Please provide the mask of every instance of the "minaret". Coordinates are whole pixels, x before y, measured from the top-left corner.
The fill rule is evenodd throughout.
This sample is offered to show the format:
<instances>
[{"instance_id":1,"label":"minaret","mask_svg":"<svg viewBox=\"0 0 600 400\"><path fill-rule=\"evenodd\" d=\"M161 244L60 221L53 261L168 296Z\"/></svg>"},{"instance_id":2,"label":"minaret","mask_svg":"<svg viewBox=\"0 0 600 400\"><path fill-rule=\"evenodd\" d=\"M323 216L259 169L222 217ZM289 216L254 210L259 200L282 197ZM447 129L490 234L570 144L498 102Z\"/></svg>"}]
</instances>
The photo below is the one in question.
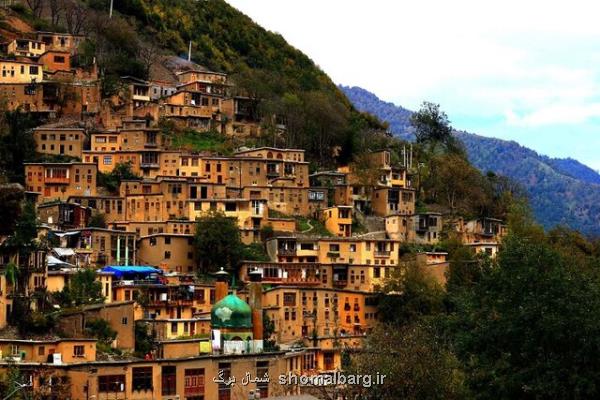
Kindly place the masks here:
<instances>
[{"instance_id":1,"label":"minaret","mask_svg":"<svg viewBox=\"0 0 600 400\"><path fill-rule=\"evenodd\" d=\"M249 299L248 303L252 311L253 338L254 342L254 351L262 351L263 347L263 328L262 291L262 273L256 269L249 273L250 281L248 285Z\"/></svg>"},{"instance_id":2,"label":"minaret","mask_svg":"<svg viewBox=\"0 0 600 400\"><path fill-rule=\"evenodd\" d=\"M221 267L220 271L215 273L217 281L215 285L215 303L216 303L228 295L228 286L229 274Z\"/></svg>"}]
</instances>

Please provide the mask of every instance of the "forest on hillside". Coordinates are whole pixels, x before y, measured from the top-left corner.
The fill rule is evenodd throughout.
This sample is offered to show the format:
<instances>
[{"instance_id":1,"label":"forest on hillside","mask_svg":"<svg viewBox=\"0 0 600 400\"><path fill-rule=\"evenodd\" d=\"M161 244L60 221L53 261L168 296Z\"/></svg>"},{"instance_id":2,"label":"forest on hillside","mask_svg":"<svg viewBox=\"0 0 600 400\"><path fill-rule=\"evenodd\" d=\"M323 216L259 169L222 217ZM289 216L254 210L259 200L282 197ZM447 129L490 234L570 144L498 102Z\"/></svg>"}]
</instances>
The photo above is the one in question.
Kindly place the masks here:
<instances>
[{"instance_id":1,"label":"forest on hillside","mask_svg":"<svg viewBox=\"0 0 600 400\"><path fill-rule=\"evenodd\" d=\"M491 171L509 177L520 184L527 191L530 204L537 220L547 229L561 224L595 236L600 235L600 176L597 172L573 159L554 159L539 154L514 142L491 138L460 131L455 133L465 146L470 162L483 172ZM372 113L382 120L389 123L391 131L397 136L407 140L415 140L410 125L411 110L381 100L373 94L359 87L340 87L359 110Z\"/></svg>"}]
</instances>

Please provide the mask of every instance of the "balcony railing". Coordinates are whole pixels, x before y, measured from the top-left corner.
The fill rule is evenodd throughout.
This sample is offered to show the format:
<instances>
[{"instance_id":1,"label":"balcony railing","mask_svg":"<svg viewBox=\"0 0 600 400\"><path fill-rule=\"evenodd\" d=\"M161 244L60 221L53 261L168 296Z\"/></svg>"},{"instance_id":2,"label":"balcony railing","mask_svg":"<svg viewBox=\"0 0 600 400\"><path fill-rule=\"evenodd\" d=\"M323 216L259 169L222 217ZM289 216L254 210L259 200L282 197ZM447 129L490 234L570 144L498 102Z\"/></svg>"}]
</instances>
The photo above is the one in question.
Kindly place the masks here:
<instances>
[{"instance_id":1,"label":"balcony railing","mask_svg":"<svg viewBox=\"0 0 600 400\"><path fill-rule=\"evenodd\" d=\"M160 166L158 162L156 161L148 161L146 162L142 161L140 166L142 167L140 168L159 168Z\"/></svg>"},{"instance_id":2,"label":"balcony railing","mask_svg":"<svg viewBox=\"0 0 600 400\"><path fill-rule=\"evenodd\" d=\"M333 283L334 286L337 287L343 287L347 286L348 282L347 280L334 280Z\"/></svg>"},{"instance_id":3,"label":"balcony railing","mask_svg":"<svg viewBox=\"0 0 600 400\"><path fill-rule=\"evenodd\" d=\"M67 177L46 177L44 181L47 184L68 184L70 183L70 179Z\"/></svg>"},{"instance_id":4,"label":"balcony railing","mask_svg":"<svg viewBox=\"0 0 600 400\"><path fill-rule=\"evenodd\" d=\"M390 251L375 251L374 253L375 257L389 257L391 253Z\"/></svg>"},{"instance_id":5,"label":"balcony railing","mask_svg":"<svg viewBox=\"0 0 600 400\"><path fill-rule=\"evenodd\" d=\"M278 254L281 256L295 256L296 254L296 249L289 249L279 248L278 250Z\"/></svg>"}]
</instances>

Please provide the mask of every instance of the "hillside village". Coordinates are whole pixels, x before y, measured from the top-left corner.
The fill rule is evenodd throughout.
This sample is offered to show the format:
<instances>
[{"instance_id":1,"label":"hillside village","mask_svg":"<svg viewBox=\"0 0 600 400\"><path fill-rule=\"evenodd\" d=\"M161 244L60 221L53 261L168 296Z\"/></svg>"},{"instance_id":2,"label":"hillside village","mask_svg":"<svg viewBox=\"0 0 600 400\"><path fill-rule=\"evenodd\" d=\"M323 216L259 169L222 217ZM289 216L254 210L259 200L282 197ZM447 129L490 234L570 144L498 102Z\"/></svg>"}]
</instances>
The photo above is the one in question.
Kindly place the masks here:
<instances>
[{"instance_id":1,"label":"hillside village","mask_svg":"<svg viewBox=\"0 0 600 400\"><path fill-rule=\"evenodd\" d=\"M361 347L379 319L378 302L386 281L411 265L443 287L446 283L450 259L441 243L450 237L482 258L494 258L509 230L499 215L461 216L443 207L425 207L419 203L419 155L409 143L397 148L370 149L364 156L368 174L355 161L325 169L308 161L305 149L260 145L255 139L267 135L258 111L258 98L241 94L227 73L212 70L175 55L162 55L153 63L147 80L121 75L115 92L104 95L102 66L81 60L80 51L85 35L30 30L2 42L0 93L6 112L27 113L40 122L31 130L38 159L23 164L23 183L7 182L1 185L2 196L20 205L15 224L0 235L0 373L18 372L24 390L48 399L241 399L300 394L305 388L277 384L277 376L320 374L343 370L346 355ZM238 231L230 237L245 250L236 264L211 260L198 250L210 221L230 221ZM286 136L286 121L272 113L269 135ZM272 378L243 386L227 383L228 378L246 375Z\"/></svg>"}]
</instances>

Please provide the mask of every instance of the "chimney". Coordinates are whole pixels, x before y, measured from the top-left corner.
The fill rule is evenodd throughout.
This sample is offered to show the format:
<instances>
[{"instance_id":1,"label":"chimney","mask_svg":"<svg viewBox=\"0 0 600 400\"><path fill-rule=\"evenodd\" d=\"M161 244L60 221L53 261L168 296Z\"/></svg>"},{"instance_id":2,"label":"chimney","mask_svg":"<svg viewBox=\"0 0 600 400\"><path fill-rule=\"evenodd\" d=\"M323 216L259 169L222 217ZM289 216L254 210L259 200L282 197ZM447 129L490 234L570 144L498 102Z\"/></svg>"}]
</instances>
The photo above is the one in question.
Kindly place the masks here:
<instances>
[{"instance_id":1,"label":"chimney","mask_svg":"<svg viewBox=\"0 0 600 400\"><path fill-rule=\"evenodd\" d=\"M229 274L222 268L215 274L217 278L217 281L215 285L215 303L219 301L228 295L228 289Z\"/></svg>"},{"instance_id":2,"label":"chimney","mask_svg":"<svg viewBox=\"0 0 600 400\"><path fill-rule=\"evenodd\" d=\"M256 269L249 273L250 281L248 286L249 296L249 305L252 311L253 337L254 341L263 341L263 321L262 298L262 273Z\"/></svg>"}]
</instances>

